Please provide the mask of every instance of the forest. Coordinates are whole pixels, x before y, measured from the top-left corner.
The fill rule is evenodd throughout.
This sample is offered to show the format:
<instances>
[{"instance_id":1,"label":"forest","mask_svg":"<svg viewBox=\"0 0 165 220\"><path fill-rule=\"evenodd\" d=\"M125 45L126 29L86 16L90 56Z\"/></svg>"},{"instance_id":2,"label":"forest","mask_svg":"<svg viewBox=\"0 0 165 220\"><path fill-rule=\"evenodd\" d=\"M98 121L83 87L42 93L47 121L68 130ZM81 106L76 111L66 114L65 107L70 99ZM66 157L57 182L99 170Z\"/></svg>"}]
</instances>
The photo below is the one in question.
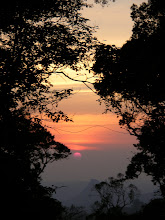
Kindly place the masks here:
<instances>
[{"instance_id":1,"label":"forest","mask_svg":"<svg viewBox=\"0 0 165 220\"><path fill-rule=\"evenodd\" d=\"M132 4L130 16L133 22L132 36L121 48L100 42L94 35L95 27L90 26L87 19L82 16L81 12L82 8L93 7L85 0L31 0L27 1L17 0L1 2L0 13L0 130L1 135L0 150L0 171L1 175L0 186L1 215L16 217L31 216L42 217L50 217L57 220L82 219L108 219L140 217L165 217L165 103L165 72L164 68L165 58L165 2L161 0L152 0L143 3L139 6ZM124 174L119 173L114 177L110 177L106 180L96 184L94 188L100 199L93 204L92 214L84 213L81 207L66 207L59 201L52 196L59 188L55 186L43 186L41 176L48 164L68 158L72 153L69 147L59 142L43 123L41 115L55 123L62 120L66 122L73 121L66 112L61 111L58 107L61 100L66 99L72 95L73 89L54 90L49 77L53 74L60 74L74 81L79 81L98 95L100 103L104 103L106 107L105 111L114 113L120 118L119 125L132 135L139 141L133 146L136 150ZM126 213L124 208L133 204L137 198L138 188L133 184L129 184L130 180L136 179L143 173L150 177L154 185L158 186L158 193L159 197L142 206L140 210L131 214ZM70 74L66 75L62 70L68 67L76 72L78 77L80 71L85 70L85 80L79 80ZM112 5L115 1L107 0L95 0L92 4ZM92 72L93 82L89 84Z\"/></svg>"}]
</instances>

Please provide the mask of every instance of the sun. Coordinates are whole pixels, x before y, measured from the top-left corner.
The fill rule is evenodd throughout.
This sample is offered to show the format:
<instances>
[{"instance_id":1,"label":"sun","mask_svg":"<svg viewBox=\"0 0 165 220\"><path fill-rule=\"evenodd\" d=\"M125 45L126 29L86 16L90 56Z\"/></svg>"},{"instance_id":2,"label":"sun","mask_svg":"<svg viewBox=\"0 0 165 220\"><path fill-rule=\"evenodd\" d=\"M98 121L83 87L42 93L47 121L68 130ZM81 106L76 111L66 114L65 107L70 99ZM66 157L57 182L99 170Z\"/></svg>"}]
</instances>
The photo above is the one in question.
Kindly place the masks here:
<instances>
[{"instance_id":1,"label":"sun","mask_svg":"<svg viewBox=\"0 0 165 220\"><path fill-rule=\"evenodd\" d=\"M82 158L82 154L78 152L75 152L73 155L74 158L77 159L81 159Z\"/></svg>"}]
</instances>

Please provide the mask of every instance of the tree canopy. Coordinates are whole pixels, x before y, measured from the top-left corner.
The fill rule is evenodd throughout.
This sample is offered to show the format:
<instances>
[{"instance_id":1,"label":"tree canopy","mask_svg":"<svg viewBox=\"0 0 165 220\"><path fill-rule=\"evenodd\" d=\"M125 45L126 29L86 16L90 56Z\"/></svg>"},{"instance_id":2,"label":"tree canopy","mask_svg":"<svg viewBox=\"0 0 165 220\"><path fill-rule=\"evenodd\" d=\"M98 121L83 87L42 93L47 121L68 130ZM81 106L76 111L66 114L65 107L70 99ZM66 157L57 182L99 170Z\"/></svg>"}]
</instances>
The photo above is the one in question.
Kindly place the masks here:
<instances>
[{"instance_id":1,"label":"tree canopy","mask_svg":"<svg viewBox=\"0 0 165 220\"><path fill-rule=\"evenodd\" d=\"M107 181L103 181L95 185L95 189L99 196L100 201L95 202L95 214L101 218L101 215L104 214L108 217L110 217L121 216L124 208L125 207L132 204L138 194L138 190L136 186L135 185L126 183L126 179L125 179L123 174L119 173L116 178L112 177L109 177Z\"/></svg>"},{"instance_id":2,"label":"tree canopy","mask_svg":"<svg viewBox=\"0 0 165 220\"><path fill-rule=\"evenodd\" d=\"M54 216L58 219L62 207L60 203L52 199L53 189L41 186L41 174L48 163L70 156L70 150L65 146L57 141L43 125L40 116L41 112L46 117L56 122L62 119L66 121L70 120L67 115L57 109L58 104L63 98L67 98L71 93L71 89L59 91L53 89L49 78L52 72L58 71L65 67L69 67L77 71L82 64L82 60L88 60L89 52L93 47L95 39L92 36L93 29L87 25L87 20L81 16L80 10L88 5L83 1L67 0L39 1L33 0L27 1L15 0L11 2L7 1L2 2L0 10L0 98L1 105L0 114L1 146L0 151L1 183L0 187L1 199L4 210L11 209L16 213L23 212L38 212L42 208L42 213L46 213L50 211L52 207L56 207Z\"/></svg>"},{"instance_id":3,"label":"tree canopy","mask_svg":"<svg viewBox=\"0 0 165 220\"><path fill-rule=\"evenodd\" d=\"M57 102L70 94L71 90L67 90L55 92L50 91L51 85L48 79L52 72L59 70L64 66L68 66L74 69L78 68L77 63L87 56L87 51L91 49L92 45L92 29L86 24L86 20L81 15L79 11L85 4L81 1L69 1L40 1L39 5L37 1L30 1L26 2L18 1L13 1L9 8L5 2L1 8L2 13L1 20L2 27L1 28L1 79L2 91L7 94L10 94L10 102L13 95L14 104L18 106L18 103L27 108L36 109L45 113L49 117L55 120L61 119L68 119L59 111L51 112L47 106L53 103L56 107ZM46 94L50 93L49 98Z\"/></svg>"},{"instance_id":4,"label":"tree canopy","mask_svg":"<svg viewBox=\"0 0 165 220\"><path fill-rule=\"evenodd\" d=\"M102 44L99 45L96 51L95 59L96 59L93 69L99 77L95 84L96 89L101 98L100 99L106 103L106 109L117 113L121 118L119 122L121 126L123 126L133 135L137 136L138 144L134 144L138 151L132 159L131 163L128 167L127 174L129 177L137 177L143 170L147 175L151 175L155 184L159 184L162 195L164 196L164 186L165 180L164 169L165 165L164 161L165 157L164 145L165 141L163 136L165 124L165 110L164 106L165 102L165 95L164 84L165 78L164 69L165 55L164 57L165 43L165 27L165 6L163 1L150 1L150 3L142 3L140 6L134 5L130 8L132 9L131 16L134 22L133 32L130 40L120 48L114 46Z\"/></svg>"}]
</instances>

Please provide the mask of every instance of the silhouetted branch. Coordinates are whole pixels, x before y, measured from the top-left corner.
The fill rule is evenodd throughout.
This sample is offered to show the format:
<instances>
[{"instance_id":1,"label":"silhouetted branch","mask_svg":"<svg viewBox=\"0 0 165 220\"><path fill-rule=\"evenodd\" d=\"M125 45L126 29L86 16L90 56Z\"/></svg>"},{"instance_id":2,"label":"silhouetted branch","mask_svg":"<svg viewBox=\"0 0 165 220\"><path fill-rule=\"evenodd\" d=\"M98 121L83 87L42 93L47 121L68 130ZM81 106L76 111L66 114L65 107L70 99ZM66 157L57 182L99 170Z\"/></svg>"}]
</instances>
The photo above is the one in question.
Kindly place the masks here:
<instances>
[{"instance_id":1,"label":"silhouetted branch","mask_svg":"<svg viewBox=\"0 0 165 220\"><path fill-rule=\"evenodd\" d=\"M69 79L73 81L82 83L89 89L94 93L97 94L97 92L92 89L87 83L92 84L90 85L94 85L95 84L87 80L81 80L73 78L63 72L52 72L58 74L58 73L62 74Z\"/></svg>"}]
</instances>

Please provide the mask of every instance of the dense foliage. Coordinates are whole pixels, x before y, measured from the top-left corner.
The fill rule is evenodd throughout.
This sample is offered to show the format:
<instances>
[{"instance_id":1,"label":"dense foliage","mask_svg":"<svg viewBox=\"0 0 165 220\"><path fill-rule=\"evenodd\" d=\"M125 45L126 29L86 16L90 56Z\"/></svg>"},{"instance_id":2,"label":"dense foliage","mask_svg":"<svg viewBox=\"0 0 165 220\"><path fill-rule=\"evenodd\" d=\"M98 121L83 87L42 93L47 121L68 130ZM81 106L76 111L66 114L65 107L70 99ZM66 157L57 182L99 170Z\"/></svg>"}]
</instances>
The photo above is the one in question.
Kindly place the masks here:
<instances>
[{"instance_id":1,"label":"dense foliage","mask_svg":"<svg viewBox=\"0 0 165 220\"><path fill-rule=\"evenodd\" d=\"M107 110L116 112L120 117L120 125L125 127L131 134L137 136L138 144L134 145L138 151L133 157L126 174L128 178L138 177L143 170L148 175L152 176L153 182L160 185L160 190L162 195L165 196L165 175L164 171L165 165L165 154L164 145L165 141L164 137L165 123L165 92L164 84L165 80L164 67L165 58L164 54L165 46L165 6L164 1L150 1L150 3L142 3L139 7L133 4L131 16L134 22L132 38L120 48L114 46L102 44L98 46L95 57L96 61L93 68L96 74L100 77L95 84L96 89L101 98L106 104Z\"/></svg>"},{"instance_id":2,"label":"dense foliage","mask_svg":"<svg viewBox=\"0 0 165 220\"><path fill-rule=\"evenodd\" d=\"M41 113L43 118L49 118L56 122L62 119L66 121L70 120L67 115L57 109L58 102L67 97L71 94L71 90L53 91L49 76L65 67L69 67L76 70L82 65L82 60L87 60L89 52L93 46L92 28L87 25L87 20L82 17L79 10L88 5L83 0L55 0L47 1L43 0L39 1L33 0L26 1L18 0L11 1L13 2L5 1L1 2L0 15L0 99L1 104L0 115L0 128L1 134L0 157L1 182L0 189L2 210L12 210L16 213L22 212L27 213L35 213L46 214L50 212L57 220L62 210L61 204L57 201L52 199L53 188L49 188L41 186L41 174L48 163L70 156L70 150L62 144L55 141L55 137L51 135L43 125L39 116Z\"/></svg>"}]
</instances>

